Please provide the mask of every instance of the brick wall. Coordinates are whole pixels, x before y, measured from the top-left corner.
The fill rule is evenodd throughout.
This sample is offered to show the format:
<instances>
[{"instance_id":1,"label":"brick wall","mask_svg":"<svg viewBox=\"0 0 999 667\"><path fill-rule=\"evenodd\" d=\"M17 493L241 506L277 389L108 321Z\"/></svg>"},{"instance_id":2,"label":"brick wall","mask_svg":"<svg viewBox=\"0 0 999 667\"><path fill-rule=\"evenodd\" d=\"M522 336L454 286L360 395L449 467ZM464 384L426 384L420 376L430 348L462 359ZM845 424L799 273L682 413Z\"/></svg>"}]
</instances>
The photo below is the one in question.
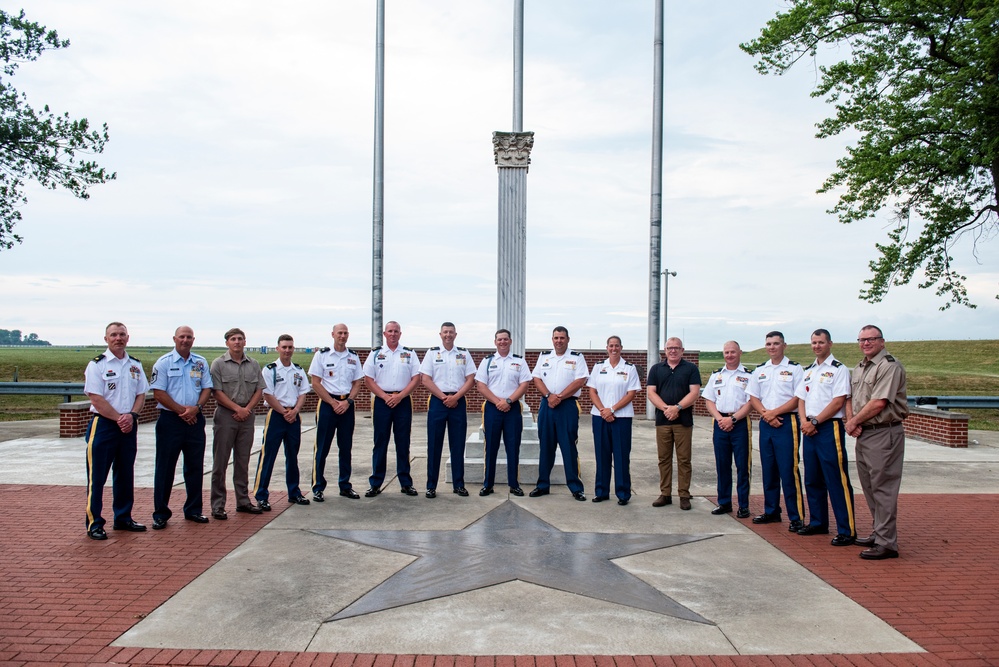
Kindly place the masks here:
<instances>
[{"instance_id":1,"label":"brick wall","mask_svg":"<svg viewBox=\"0 0 999 667\"><path fill-rule=\"evenodd\" d=\"M910 414L903 423L906 435L918 439L923 440L950 447L968 447L968 431L969 415L962 413L941 410L921 408L910 408Z\"/></svg>"}]
</instances>

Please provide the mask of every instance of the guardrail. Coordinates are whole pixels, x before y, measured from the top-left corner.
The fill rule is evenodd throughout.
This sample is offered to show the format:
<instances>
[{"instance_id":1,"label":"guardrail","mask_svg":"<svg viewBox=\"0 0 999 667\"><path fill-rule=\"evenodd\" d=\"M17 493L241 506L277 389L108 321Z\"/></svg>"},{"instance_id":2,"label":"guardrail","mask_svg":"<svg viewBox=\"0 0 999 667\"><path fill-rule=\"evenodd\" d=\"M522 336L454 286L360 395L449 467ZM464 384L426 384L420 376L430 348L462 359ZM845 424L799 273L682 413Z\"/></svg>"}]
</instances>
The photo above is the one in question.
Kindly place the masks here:
<instances>
[{"instance_id":1,"label":"guardrail","mask_svg":"<svg viewBox=\"0 0 999 667\"><path fill-rule=\"evenodd\" d=\"M908 406L942 410L959 409L999 409L999 397L991 396L908 396Z\"/></svg>"},{"instance_id":2,"label":"guardrail","mask_svg":"<svg viewBox=\"0 0 999 667\"><path fill-rule=\"evenodd\" d=\"M17 395L61 395L65 397L66 402L70 402L73 396L84 396L84 383L80 382L0 382L0 394Z\"/></svg>"}]
</instances>

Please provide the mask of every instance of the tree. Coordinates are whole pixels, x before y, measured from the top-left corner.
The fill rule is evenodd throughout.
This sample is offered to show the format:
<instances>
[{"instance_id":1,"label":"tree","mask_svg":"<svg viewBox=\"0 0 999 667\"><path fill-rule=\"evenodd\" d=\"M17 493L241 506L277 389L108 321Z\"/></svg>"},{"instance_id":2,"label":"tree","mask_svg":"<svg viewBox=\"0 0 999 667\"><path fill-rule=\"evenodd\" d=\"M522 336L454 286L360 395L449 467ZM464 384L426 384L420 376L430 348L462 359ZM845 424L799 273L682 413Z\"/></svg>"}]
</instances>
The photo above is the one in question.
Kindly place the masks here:
<instances>
[{"instance_id":1,"label":"tree","mask_svg":"<svg viewBox=\"0 0 999 667\"><path fill-rule=\"evenodd\" d=\"M72 120L68 113L55 114L45 105L40 112L28 104L26 95L17 91L10 82L20 63L36 61L44 51L69 47L69 41L60 39L56 31L26 20L23 10L16 16L0 10L0 60L3 66L0 78L0 250L11 248L14 242L21 242L22 238L13 232L14 225L23 218L19 209L28 201L23 191L25 180L34 180L48 189L65 188L81 199L89 199L88 186L116 179L116 174L108 172L86 156L102 153L109 136L106 123L100 130L92 129L87 118Z\"/></svg>"},{"instance_id":2,"label":"tree","mask_svg":"<svg viewBox=\"0 0 999 667\"><path fill-rule=\"evenodd\" d=\"M837 169L824 183L818 192L840 191L839 201L831 211L845 224L873 217L883 208L892 208L893 226L885 243L875 243L880 256L870 262L872 273L859 297L873 303L881 301L892 286L908 284L921 267L924 278L919 288L935 288L937 295L948 298L941 310L955 303L973 307L951 253L960 240L970 237L973 256L980 242L993 238L999 229L999 5L995 0L791 0L790 8L769 21L758 38L739 47L758 58L756 69L763 74L782 74L802 59L818 60L820 47L827 44L845 57L835 64L817 66L820 78L812 94L835 105L836 115L819 123L817 137L826 138L854 128L861 136L837 162Z\"/></svg>"}]
</instances>

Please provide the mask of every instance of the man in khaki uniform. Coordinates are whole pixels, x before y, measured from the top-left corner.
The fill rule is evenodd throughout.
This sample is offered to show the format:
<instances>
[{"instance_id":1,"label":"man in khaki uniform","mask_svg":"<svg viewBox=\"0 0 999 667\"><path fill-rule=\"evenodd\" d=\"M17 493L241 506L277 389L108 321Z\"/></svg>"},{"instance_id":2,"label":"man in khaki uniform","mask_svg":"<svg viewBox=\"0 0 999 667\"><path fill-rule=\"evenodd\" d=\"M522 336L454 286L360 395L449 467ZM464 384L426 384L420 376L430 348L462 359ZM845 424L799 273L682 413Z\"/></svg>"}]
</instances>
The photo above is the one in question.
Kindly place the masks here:
<instances>
[{"instance_id":1,"label":"man in khaki uniform","mask_svg":"<svg viewBox=\"0 0 999 667\"><path fill-rule=\"evenodd\" d=\"M897 529L897 502L902 473L905 437L902 421L908 414L905 369L895 358L886 352L883 334L878 326L868 325L861 329L858 342L864 357L851 372L852 400L846 403L846 433L857 438L856 461L859 479L873 519L873 531L869 537L856 539L855 543L869 548L860 553L861 558L875 560L898 558Z\"/></svg>"}]
</instances>

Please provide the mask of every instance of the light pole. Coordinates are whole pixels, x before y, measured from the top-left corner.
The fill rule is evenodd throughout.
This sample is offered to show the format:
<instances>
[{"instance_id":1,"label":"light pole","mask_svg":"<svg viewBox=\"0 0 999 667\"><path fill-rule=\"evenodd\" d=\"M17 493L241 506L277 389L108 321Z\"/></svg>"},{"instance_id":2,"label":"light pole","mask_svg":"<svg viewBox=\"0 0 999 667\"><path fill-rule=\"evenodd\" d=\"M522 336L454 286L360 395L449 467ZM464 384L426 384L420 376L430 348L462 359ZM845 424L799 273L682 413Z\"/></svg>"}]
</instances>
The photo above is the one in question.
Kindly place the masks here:
<instances>
[{"instance_id":1,"label":"light pole","mask_svg":"<svg viewBox=\"0 0 999 667\"><path fill-rule=\"evenodd\" d=\"M668 335L667 322L668 324L668 289L669 277L677 277L677 272L666 269L662 274L665 278L663 305L663 340L664 346Z\"/></svg>"}]
</instances>

